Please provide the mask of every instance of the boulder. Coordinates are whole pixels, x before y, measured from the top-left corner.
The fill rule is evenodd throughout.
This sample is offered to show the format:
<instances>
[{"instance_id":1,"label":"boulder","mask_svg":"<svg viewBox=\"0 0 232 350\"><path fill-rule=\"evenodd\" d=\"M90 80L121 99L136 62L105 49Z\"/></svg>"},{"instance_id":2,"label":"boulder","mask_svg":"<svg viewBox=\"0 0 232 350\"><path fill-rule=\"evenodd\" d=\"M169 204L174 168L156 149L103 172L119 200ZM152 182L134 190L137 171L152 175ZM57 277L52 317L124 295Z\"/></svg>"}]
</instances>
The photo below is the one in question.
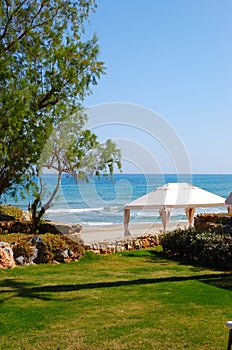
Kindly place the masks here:
<instances>
[{"instance_id":1,"label":"boulder","mask_svg":"<svg viewBox=\"0 0 232 350\"><path fill-rule=\"evenodd\" d=\"M25 265L24 258L23 256L20 256L15 259L15 260L17 264L22 266Z\"/></svg>"},{"instance_id":2,"label":"boulder","mask_svg":"<svg viewBox=\"0 0 232 350\"><path fill-rule=\"evenodd\" d=\"M38 249L35 247L33 247L33 254L34 255L30 256L29 261L30 264L34 264L34 260L38 257Z\"/></svg>"},{"instance_id":3,"label":"boulder","mask_svg":"<svg viewBox=\"0 0 232 350\"><path fill-rule=\"evenodd\" d=\"M15 263L13 255L13 252L9 244L5 242L0 242L0 268L11 268L15 267Z\"/></svg>"}]
</instances>

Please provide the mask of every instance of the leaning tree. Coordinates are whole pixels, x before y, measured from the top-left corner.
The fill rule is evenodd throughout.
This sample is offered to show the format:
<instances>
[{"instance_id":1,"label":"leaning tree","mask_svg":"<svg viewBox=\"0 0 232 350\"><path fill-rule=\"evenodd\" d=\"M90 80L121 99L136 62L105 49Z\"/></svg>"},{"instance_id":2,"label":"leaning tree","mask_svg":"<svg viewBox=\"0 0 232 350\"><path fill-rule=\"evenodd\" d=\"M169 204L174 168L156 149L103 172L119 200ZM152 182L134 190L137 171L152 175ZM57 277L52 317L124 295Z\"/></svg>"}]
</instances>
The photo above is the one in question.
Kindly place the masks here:
<instances>
[{"instance_id":1,"label":"leaning tree","mask_svg":"<svg viewBox=\"0 0 232 350\"><path fill-rule=\"evenodd\" d=\"M36 192L34 190L34 199L31 206L32 219L36 227L41 218L51 206L60 188L63 175L71 176L77 183L81 180L88 181L91 175L99 177L102 175L109 176L113 174L115 165L119 169L121 169L121 152L113 141L109 139L102 143L100 143L96 135L86 128L86 116L82 109L60 123L56 124L53 131L43 148L39 162L37 164L37 174L39 181ZM51 192L48 192L42 174L43 169L51 169L56 177L56 182Z\"/></svg>"}]
</instances>

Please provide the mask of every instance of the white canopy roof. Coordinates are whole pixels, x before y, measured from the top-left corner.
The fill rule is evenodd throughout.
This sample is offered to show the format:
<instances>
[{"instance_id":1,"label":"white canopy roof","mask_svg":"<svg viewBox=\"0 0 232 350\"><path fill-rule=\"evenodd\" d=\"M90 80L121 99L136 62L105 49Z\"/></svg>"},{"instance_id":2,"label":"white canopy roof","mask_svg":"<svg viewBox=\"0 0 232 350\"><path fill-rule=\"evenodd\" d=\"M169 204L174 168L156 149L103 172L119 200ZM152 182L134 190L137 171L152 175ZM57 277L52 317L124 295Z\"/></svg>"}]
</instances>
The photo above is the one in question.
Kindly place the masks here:
<instances>
[{"instance_id":1,"label":"white canopy roof","mask_svg":"<svg viewBox=\"0 0 232 350\"><path fill-rule=\"evenodd\" d=\"M125 205L124 209L138 209L142 210L145 209L159 209L163 207L170 208L189 208L204 207L225 206L226 204L224 198L202 189L187 183L169 183L157 188L151 192Z\"/></svg>"}]
</instances>

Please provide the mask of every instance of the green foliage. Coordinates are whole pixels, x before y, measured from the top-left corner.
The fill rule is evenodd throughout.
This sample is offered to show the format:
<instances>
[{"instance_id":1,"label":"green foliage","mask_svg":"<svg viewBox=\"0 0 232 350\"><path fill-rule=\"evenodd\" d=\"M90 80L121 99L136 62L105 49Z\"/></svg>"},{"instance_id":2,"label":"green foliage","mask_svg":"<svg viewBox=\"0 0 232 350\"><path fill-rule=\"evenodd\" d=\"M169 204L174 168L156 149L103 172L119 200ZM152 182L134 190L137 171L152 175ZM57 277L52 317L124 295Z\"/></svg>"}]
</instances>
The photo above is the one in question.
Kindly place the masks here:
<instances>
[{"instance_id":1,"label":"green foliage","mask_svg":"<svg viewBox=\"0 0 232 350\"><path fill-rule=\"evenodd\" d=\"M62 235L59 235L47 233L47 234L42 235L42 243L37 246L38 250L38 256L35 261L35 263L52 263L54 260L59 261L67 261L76 260L83 255L84 251L83 247L79 244L73 241ZM73 254L65 258L61 253L66 250L71 250Z\"/></svg>"},{"instance_id":2,"label":"green foliage","mask_svg":"<svg viewBox=\"0 0 232 350\"><path fill-rule=\"evenodd\" d=\"M17 257L23 256L24 260L24 262L28 263L30 258L33 254L33 249L29 241L24 237L25 238L20 239L20 241L14 244L14 245L12 248L14 256L14 259L19 258Z\"/></svg>"},{"instance_id":3,"label":"green foliage","mask_svg":"<svg viewBox=\"0 0 232 350\"><path fill-rule=\"evenodd\" d=\"M200 232L195 229L189 229L187 230L178 230L167 233L161 236L161 243L164 252L190 258L199 263L208 266L227 269L232 269L232 235L228 234L218 234L211 232Z\"/></svg>"},{"instance_id":4,"label":"green foliage","mask_svg":"<svg viewBox=\"0 0 232 350\"><path fill-rule=\"evenodd\" d=\"M66 262L79 260L77 259L84 254L84 249L80 244L73 241L62 235L48 233L38 236L43 240L35 246L38 250L37 258L33 261L38 264L41 263L53 263L54 260L61 262L67 261ZM25 262L28 262L34 251L31 243L31 239L35 236L33 235L17 234L0 234L0 241L8 242L12 247L14 255L14 259L20 256L23 256ZM69 250L69 255L66 259L62 254L65 250Z\"/></svg>"},{"instance_id":5,"label":"green foliage","mask_svg":"<svg viewBox=\"0 0 232 350\"><path fill-rule=\"evenodd\" d=\"M95 9L96 5L94 0L76 0L30 1L10 1L2 0L0 4L0 130L0 196L5 189L11 189L14 184L30 181L33 170L33 166L39 159L45 141L52 131L55 122L64 119L75 111L87 94L91 92L92 85L96 84L104 70L103 62L98 60L99 51L96 36L86 40L85 26L91 11Z\"/></svg>"},{"instance_id":6,"label":"green foliage","mask_svg":"<svg viewBox=\"0 0 232 350\"><path fill-rule=\"evenodd\" d=\"M33 253L33 251L32 247L30 243L30 239L32 238L32 235L28 235L17 233L18 234L15 233L11 234L0 234L0 241L8 242L11 246L14 254L14 259L20 256L23 256L25 262L28 262L30 257Z\"/></svg>"},{"instance_id":7,"label":"green foliage","mask_svg":"<svg viewBox=\"0 0 232 350\"><path fill-rule=\"evenodd\" d=\"M0 217L3 216L10 216L17 220L20 220L22 218L23 212L19 207L7 205L0 205Z\"/></svg>"},{"instance_id":8,"label":"green foliage","mask_svg":"<svg viewBox=\"0 0 232 350\"><path fill-rule=\"evenodd\" d=\"M90 251L86 251L84 255L81 259L80 262L83 263L94 263L94 262L99 260L102 259L102 255L99 254L99 255L95 253Z\"/></svg>"},{"instance_id":9,"label":"green foliage","mask_svg":"<svg viewBox=\"0 0 232 350\"><path fill-rule=\"evenodd\" d=\"M45 145L42 152L39 164L41 168L43 167L55 170L59 173L64 173L72 175L76 181L81 180L87 180L89 175L113 174L115 164L121 170L121 164L120 160L121 154L115 143L109 139L102 143L99 142L96 135L89 130L84 128L87 118L83 110L79 109L79 111L71 115L60 123L56 124L53 132L50 136Z\"/></svg>"},{"instance_id":10,"label":"green foliage","mask_svg":"<svg viewBox=\"0 0 232 350\"><path fill-rule=\"evenodd\" d=\"M67 174L72 176L77 183L80 180L88 181L89 176L98 176L102 175L107 176L113 174L115 165L119 169L121 169L121 154L115 143L109 139L102 143L99 142L96 135L89 130L85 129L86 116L80 108L79 112L71 115L60 123L56 124L53 132L50 136L45 145L38 165L38 172L40 180L40 189L36 196L32 206L32 215L33 221L38 223L45 212L51 205L59 190L62 176L62 174ZM48 198L39 172L44 168L56 170L57 176L57 182L52 192ZM37 213L39 207L40 205L40 211Z\"/></svg>"}]
</instances>

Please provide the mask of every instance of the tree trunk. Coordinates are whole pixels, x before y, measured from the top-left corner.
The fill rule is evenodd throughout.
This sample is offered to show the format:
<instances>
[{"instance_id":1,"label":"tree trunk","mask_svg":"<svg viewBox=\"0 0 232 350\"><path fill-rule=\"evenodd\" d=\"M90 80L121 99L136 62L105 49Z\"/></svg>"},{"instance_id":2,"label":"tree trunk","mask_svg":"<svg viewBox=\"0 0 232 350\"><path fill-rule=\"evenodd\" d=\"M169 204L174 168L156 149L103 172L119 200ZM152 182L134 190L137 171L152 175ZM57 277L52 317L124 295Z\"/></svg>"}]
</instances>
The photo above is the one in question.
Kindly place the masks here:
<instances>
[{"instance_id":1,"label":"tree trunk","mask_svg":"<svg viewBox=\"0 0 232 350\"><path fill-rule=\"evenodd\" d=\"M60 184L62 175L62 171L60 171L58 175L57 182L56 186L50 198L44 206L42 206L38 214L37 213L37 208L39 203L41 199L42 191L42 181L40 181L40 192L37 197L34 201L31 206L32 216L33 225L34 230L36 230L42 217L45 213L50 207L52 202L58 191L60 187Z\"/></svg>"}]
</instances>

